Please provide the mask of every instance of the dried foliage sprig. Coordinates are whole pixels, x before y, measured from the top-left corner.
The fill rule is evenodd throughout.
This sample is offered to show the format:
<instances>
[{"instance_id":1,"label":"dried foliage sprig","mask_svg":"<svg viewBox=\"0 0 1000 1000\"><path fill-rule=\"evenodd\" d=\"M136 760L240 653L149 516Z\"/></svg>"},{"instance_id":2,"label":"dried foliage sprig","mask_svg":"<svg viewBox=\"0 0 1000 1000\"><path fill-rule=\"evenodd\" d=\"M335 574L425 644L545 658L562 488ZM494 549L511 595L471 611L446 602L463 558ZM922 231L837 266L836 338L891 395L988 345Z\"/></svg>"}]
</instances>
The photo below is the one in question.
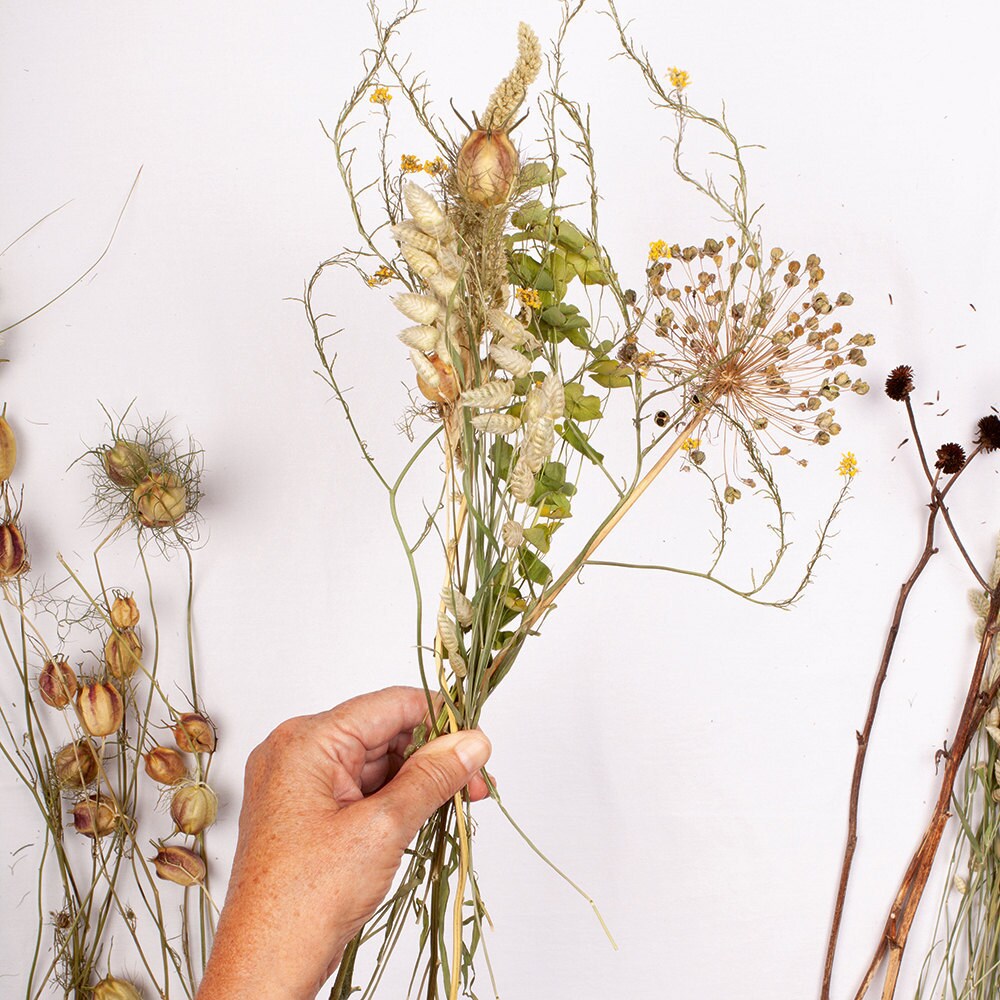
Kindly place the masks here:
<instances>
[{"instance_id":1,"label":"dried foliage sprig","mask_svg":"<svg viewBox=\"0 0 1000 1000\"><path fill-rule=\"evenodd\" d=\"M178 448L164 424L110 422L111 441L87 453L94 464L94 515L109 529L93 553L94 586L88 586L79 570L57 555L66 576L55 586L31 578L20 502L13 506L16 438L4 414L0 421L0 631L10 662L0 701L0 751L37 806L45 830L39 858L39 920L30 964L26 970L25 997L35 998L52 988L74 998L139 998L146 979L160 996L194 996L215 927L205 859L205 832L216 820L218 800L207 780L216 746L216 730L198 695L192 630L193 572L188 532L200 492L200 457L196 448ZM147 550L151 539L165 552L179 547L187 554L187 689L171 697L160 663L160 628ZM131 534L143 569L145 597L106 584L101 550ZM55 880L63 901L48 919L42 904ZM169 821L152 814L158 799L169 809ZM122 965L140 963L141 975L119 974ZM148 835L157 830L152 858L146 856ZM163 881L185 888L167 890Z\"/></svg>"},{"instance_id":2,"label":"dried foliage sprig","mask_svg":"<svg viewBox=\"0 0 1000 1000\"><path fill-rule=\"evenodd\" d=\"M851 872L858 841L860 793L867 753L883 689L908 599L937 549L936 538L939 516L980 590L982 617L979 646L951 748L942 752L943 765L938 796L929 822L902 877L875 950L855 997L860 1000L869 994L883 965L882 1000L894 997L909 935L951 813L955 784L967 754L1000 691L1000 680L985 673L994 649L1000 611L1000 592L992 573L988 579L978 570L955 526L946 499L974 458L992 450L994 440L1000 445L1000 420L991 414L978 422L979 437L966 458L965 449L952 441L937 448L933 470L916 421L911 399L915 388L914 371L904 364L892 370L886 380L885 391L889 398L905 406L914 449L929 488L928 513L923 534L923 546L913 570L900 589L871 692L865 724L857 734L857 749L849 802L848 831L825 962L821 996L828 1000Z\"/></svg>"},{"instance_id":3,"label":"dried foliage sprig","mask_svg":"<svg viewBox=\"0 0 1000 1000\"><path fill-rule=\"evenodd\" d=\"M672 461L702 474L721 527L706 571L657 567L701 577L760 604L786 608L800 596L826 546L858 464L841 460L841 488L789 595L774 598L776 574L788 551L787 518L768 453L785 454L769 437L769 417L804 442L826 444L839 430L832 410L817 411L849 387L860 395L868 386L842 372L844 365L863 365L867 333L842 355L828 314L851 303L845 292L833 303L819 290L823 274L817 257L800 264L781 251L765 253L749 200L741 147L723 120L701 114L680 94L690 79L674 68L669 91L645 54L640 54L610 8L623 54L638 66L656 104L676 116L675 167L721 210L735 234L691 248L666 244L650 259L641 296L624 285L599 234L597 168L588 109L564 92L564 41L584 3L563 3L560 27L547 54L548 81L538 99L544 156L524 161L513 134L526 93L541 65L541 45L528 25L519 26L517 65L458 141L431 111L428 84L392 46L417 4L409 2L388 22L370 5L376 44L364 54L364 72L328 134L361 242L321 263L305 286L304 303L324 379L339 403L362 456L385 493L412 577L416 603L415 654L429 705L426 725L414 734L414 748L444 732L477 725L487 701L572 579L587 565L627 565L594 559L596 551ZM460 794L419 833L397 889L346 950L331 996L343 1000L354 991L361 946L377 943L377 957L360 995L372 997L408 921L420 931L410 990L432 1000L472 992L480 953L493 977L482 926L488 920L472 861L472 821L467 800ZM417 415L432 424L397 475L377 464L339 382L330 315L318 306L321 278L337 270L373 289L388 287L407 325L398 335L408 354L421 404L404 424L413 441ZM745 587L723 581L720 569L739 490L732 479L737 451L742 485L770 507L775 548L767 567ZM692 122L721 136L735 168L732 195L686 172L679 155L684 130ZM590 469L596 490L610 490L608 506L576 554L564 552L558 532L574 513L574 500ZM408 112L424 131L430 147L422 156L393 148L389 116ZM429 537L440 540L444 571L428 590L418 567L417 552ZM607 456L598 448L602 420L630 428L631 454ZM423 477L440 499L423 507L419 531L412 532L406 506L414 480ZM588 192L589 218L579 221L560 187L569 170ZM360 178L363 129L374 121L378 167ZM675 251L679 270L696 264L692 286L674 293L665 287ZM665 340L642 345L645 333Z\"/></svg>"}]
</instances>

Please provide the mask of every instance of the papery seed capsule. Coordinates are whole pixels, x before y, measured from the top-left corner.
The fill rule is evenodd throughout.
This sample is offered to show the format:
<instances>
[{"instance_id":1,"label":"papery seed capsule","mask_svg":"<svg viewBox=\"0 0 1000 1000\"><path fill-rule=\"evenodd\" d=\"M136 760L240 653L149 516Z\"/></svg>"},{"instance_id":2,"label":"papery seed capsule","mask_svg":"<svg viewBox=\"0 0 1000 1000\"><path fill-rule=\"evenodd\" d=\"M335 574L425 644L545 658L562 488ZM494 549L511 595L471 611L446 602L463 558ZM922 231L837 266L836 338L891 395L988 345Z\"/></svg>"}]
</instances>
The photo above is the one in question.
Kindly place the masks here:
<instances>
[{"instance_id":1,"label":"papery seed capsule","mask_svg":"<svg viewBox=\"0 0 1000 1000\"><path fill-rule=\"evenodd\" d=\"M144 525L151 528L169 527L177 524L187 514L187 493L184 485L178 476L169 472L151 474L143 479L132 493L138 520Z\"/></svg>"},{"instance_id":2,"label":"papery seed capsule","mask_svg":"<svg viewBox=\"0 0 1000 1000\"><path fill-rule=\"evenodd\" d=\"M192 753L213 753L216 748L216 731L211 722L203 715L199 713L184 713L179 717L178 721L172 728L176 744L180 750Z\"/></svg>"},{"instance_id":3,"label":"papery seed capsule","mask_svg":"<svg viewBox=\"0 0 1000 1000\"><path fill-rule=\"evenodd\" d=\"M93 987L92 1000L143 1000L142 995L134 985L126 981L109 976Z\"/></svg>"},{"instance_id":4,"label":"papery seed capsule","mask_svg":"<svg viewBox=\"0 0 1000 1000\"><path fill-rule=\"evenodd\" d=\"M512 495L520 502L529 502L535 490L535 476L524 457L518 459L512 472L509 483Z\"/></svg>"},{"instance_id":5,"label":"papery seed capsule","mask_svg":"<svg viewBox=\"0 0 1000 1000\"><path fill-rule=\"evenodd\" d=\"M426 253L436 254L440 246L440 242L422 231L412 220L405 220L400 223L392 226L391 230L395 238L402 244L407 244Z\"/></svg>"},{"instance_id":6,"label":"papery seed capsule","mask_svg":"<svg viewBox=\"0 0 1000 1000\"><path fill-rule=\"evenodd\" d=\"M479 386L467 389L461 394L461 402L465 406L493 409L504 407L509 404L512 398L514 389L514 383L510 381L489 381Z\"/></svg>"},{"instance_id":7,"label":"papery seed capsule","mask_svg":"<svg viewBox=\"0 0 1000 1000\"><path fill-rule=\"evenodd\" d=\"M120 693L115 685L108 683L92 683L81 686L76 696L77 711L81 724L93 736L101 737L109 735L120 728L124 719L124 702Z\"/></svg>"},{"instance_id":8,"label":"papery seed capsule","mask_svg":"<svg viewBox=\"0 0 1000 1000\"><path fill-rule=\"evenodd\" d=\"M149 473L150 461L147 450L136 442L117 440L112 447L103 450L101 457L106 473L113 483L121 487L133 488Z\"/></svg>"},{"instance_id":9,"label":"papery seed capsule","mask_svg":"<svg viewBox=\"0 0 1000 1000\"><path fill-rule=\"evenodd\" d=\"M392 298L393 303L400 312L415 323L423 325L432 325L442 312L439 304L434 298L414 293L403 293Z\"/></svg>"},{"instance_id":10,"label":"papery seed capsule","mask_svg":"<svg viewBox=\"0 0 1000 1000\"><path fill-rule=\"evenodd\" d=\"M565 393L563 384L557 373L553 372L546 376L541 386L541 390L546 402L545 416L552 420L557 420L563 417L565 409Z\"/></svg>"},{"instance_id":11,"label":"papery seed capsule","mask_svg":"<svg viewBox=\"0 0 1000 1000\"><path fill-rule=\"evenodd\" d=\"M452 403L459 397L460 387L454 368L435 354L422 358L433 366L433 382L423 377L419 368L417 374L417 385L422 395L433 402L442 403ZM415 361L415 366L420 363Z\"/></svg>"},{"instance_id":12,"label":"papery seed capsule","mask_svg":"<svg viewBox=\"0 0 1000 1000\"><path fill-rule=\"evenodd\" d=\"M510 520L503 525L501 532L502 540L507 547L512 549L517 548L524 542L524 526L518 522Z\"/></svg>"},{"instance_id":13,"label":"papery seed capsule","mask_svg":"<svg viewBox=\"0 0 1000 1000\"><path fill-rule=\"evenodd\" d=\"M53 760L53 769L57 780L63 788L82 789L97 779L100 771L100 759L97 747L86 737L59 749Z\"/></svg>"},{"instance_id":14,"label":"papery seed capsule","mask_svg":"<svg viewBox=\"0 0 1000 1000\"><path fill-rule=\"evenodd\" d=\"M213 824L217 819L218 803L217 796L207 784L199 783L182 786L175 791L171 800L170 813L179 831L188 835L197 835Z\"/></svg>"},{"instance_id":15,"label":"papery seed capsule","mask_svg":"<svg viewBox=\"0 0 1000 1000\"><path fill-rule=\"evenodd\" d=\"M505 435L515 432L521 425L520 419L512 414L488 413L471 416L471 423L477 429L486 433Z\"/></svg>"},{"instance_id":16,"label":"papery seed capsule","mask_svg":"<svg viewBox=\"0 0 1000 1000\"><path fill-rule=\"evenodd\" d=\"M458 155L455 168L455 177L459 190L468 201L485 208L494 207L505 203L509 197L519 174L519 160L517 152L505 131L499 130L477 130L473 131L463 144Z\"/></svg>"},{"instance_id":17,"label":"papery seed capsule","mask_svg":"<svg viewBox=\"0 0 1000 1000\"><path fill-rule=\"evenodd\" d=\"M113 805L104 797L99 795L88 797L76 803L72 811L74 827L77 833L95 839L105 836L113 832L117 824L118 814Z\"/></svg>"},{"instance_id":18,"label":"papery seed capsule","mask_svg":"<svg viewBox=\"0 0 1000 1000\"><path fill-rule=\"evenodd\" d=\"M38 686L40 695L44 703L54 708L61 709L66 707L72 700L77 693L78 685L76 673L66 660L60 658L47 660L38 676Z\"/></svg>"},{"instance_id":19,"label":"papery seed capsule","mask_svg":"<svg viewBox=\"0 0 1000 1000\"><path fill-rule=\"evenodd\" d=\"M542 418L528 426L522 459L532 472L537 473L545 462L551 456L554 446L554 425L552 419Z\"/></svg>"},{"instance_id":20,"label":"papery seed capsule","mask_svg":"<svg viewBox=\"0 0 1000 1000\"><path fill-rule=\"evenodd\" d=\"M418 376L429 386L436 389L440 382L440 376L437 369L427 356L419 351L411 349L410 354L410 358Z\"/></svg>"},{"instance_id":21,"label":"papery seed capsule","mask_svg":"<svg viewBox=\"0 0 1000 1000\"><path fill-rule=\"evenodd\" d=\"M134 627L138 624L140 615L134 597L123 595L119 595L113 600L110 611L110 619L115 628L120 630Z\"/></svg>"},{"instance_id":22,"label":"papery seed capsule","mask_svg":"<svg viewBox=\"0 0 1000 1000\"><path fill-rule=\"evenodd\" d=\"M185 779L188 775L186 764L178 751L168 747L157 746L144 755L144 768L147 775L155 781L165 785L173 785Z\"/></svg>"},{"instance_id":23,"label":"papery seed capsule","mask_svg":"<svg viewBox=\"0 0 1000 1000\"><path fill-rule=\"evenodd\" d=\"M426 280L431 276L440 273L441 268L435 258L428 253L407 243L402 243L401 248L402 254L409 267L417 274Z\"/></svg>"},{"instance_id":24,"label":"papery seed capsule","mask_svg":"<svg viewBox=\"0 0 1000 1000\"><path fill-rule=\"evenodd\" d=\"M441 208L433 197L426 191L418 185L412 182L407 182L403 188L403 195L406 206L413 220L424 233L436 239L440 240L450 237L452 230L451 225Z\"/></svg>"},{"instance_id":25,"label":"papery seed capsule","mask_svg":"<svg viewBox=\"0 0 1000 1000\"><path fill-rule=\"evenodd\" d=\"M156 874L160 878L187 887L202 883L207 873L205 862L199 854L187 848L169 845L160 845L157 855L152 860Z\"/></svg>"},{"instance_id":26,"label":"papery seed capsule","mask_svg":"<svg viewBox=\"0 0 1000 1000\"><path fill-rule=\"evenodd\" d=\"M20 526L13 519L0 524L0 580L12 579L25 572L29 569L25 540Z\"/></svg>"},{"instance_id":27,"label":"papery seed capsule","mask_svg":"<svg viewBox=\"0 0 1000 1000\"><path fill-rule=\"evenodd\" d=\"M435 326L417 325L406 328L398 334L398 339L408 347L419 352L425 353L433 351L438 342L440 334Z\"/></svg>"},{"instance_id":28,"label":"papery seed capsule","mask_svg":"<svg viewBox=\"0 0 1000 1000\"><path fill-rule=\"evenodd\" d=\"M133 676L141 664L141 659L143 648L138 636L131 628L126 628L119 632L114 632L109 635L105 645L104 655L107 668L111 675L118 680L127 680Z\"/></svg>"},{"instance_id":29,"label":"papery seed capsule","mask_svg":"<svg viewBox=\"0 0 1000 1000\"><path fill-rule=\"evenodd\" d=\"M474 615L474 609L472 604L465 594L456 587L446 584L442 589L441 596L444 603L452 612L461 626L468 628L472 623Z\"/></svg>"},{"instance_id":30,"label":"papery seed capsule","mask_svg":"<svg viewBox=\"0 0 1000 1000\"><path fill-rule=\"evenodd\" d=\"M17 452L16 439L12 429L4 416L0 415L0 482L4 482L10 478L16 463Z\"/></svg>"},{"instance_id":31,"label":"papery seed capsule","mask_svg":"<svg viewBox=\"0 0 1000 1000\"><path fill-rule=\"evenodd\" d=\"M531 371L531 364L529 359L515 350L502 344L492 344L489 354L498 366L516 377L524 377Z\"/></svg>"}]
</instances>

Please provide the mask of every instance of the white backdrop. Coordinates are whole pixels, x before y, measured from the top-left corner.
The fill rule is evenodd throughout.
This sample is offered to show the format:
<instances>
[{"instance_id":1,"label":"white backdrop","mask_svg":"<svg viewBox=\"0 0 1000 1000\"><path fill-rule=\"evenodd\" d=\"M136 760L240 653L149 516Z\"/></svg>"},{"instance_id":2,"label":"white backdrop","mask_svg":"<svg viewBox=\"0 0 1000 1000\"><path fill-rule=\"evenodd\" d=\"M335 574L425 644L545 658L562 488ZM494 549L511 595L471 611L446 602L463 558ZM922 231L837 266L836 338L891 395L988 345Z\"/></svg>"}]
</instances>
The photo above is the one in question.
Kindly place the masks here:
<instances>
[{"instance_id":1,"label":"white backdrop","mask_svg":"<svg viewBox=\"0 0 1000 1000\"><path fill-rule=\"evenodd\" d=\"M998 101L993 46L1000 20L992 3L745 4L724 0L710 7L620 0L657 64L688 69L693 103L726 113L740 139L767 147L747 155L767 243L822 254L831 291L851 290L855 328L878 335L867 371L875 391L842 404L843 436L804 470L786 468L802 551L834 490L840 450L853 449L862 467L831 554L800 607L788 614L748 606L701 582L594 569L572 590L490 704L485 719L506 804L538 843L597 898L622 948L613 954L587 907L535 859L490 805L479 806L478 870L496 928L490 945L504 997L739 996L745 1000L816 996L841 850L855 740L896 592L918 554L925 496L901 411L877 390L890 366L913 364L927 441L967 440L997 396L996 332ZM410 584L376 484L362 466L337 407L313 371L312 345L296 295L317 263L352 240L351 221L319 119L332 121L360 71L359 52L371 39L362 3L43 3L9 0L0 11L0 245L64 202L73 201L0 259L0 327L61 290L99 254L138 167L143 175L107 258L86 282L6 338L0 389L21 436L26 525L36 568L53 572L56 550L82 562L97 536L81 524L88 482L69 462L101 435L104 405L172 416L206 448L205 547L198 553L197 634L204 695L222 731L216 770L225 814L211 843L219 893L233 845L244 758L278 721L393 682L414 683ZM947 543L913 598L887 687L864 790L860 848L834 992L851 996L935 792L933 752L951 733L974 653L964 568ZM649 240L697 242L718 232L708 205L670 176L667 120L651 114L638 76L614 53L611 25L594 11L583 15L571 42L568 87L591 104L607 240L639 282ZM402 39L429 74L437 107L479 108L512 61L515 23L528 19L544 40L557 25L557 3L432 0ZM355 287L336 301L345 377L373 448L393 468L409 447L392 426L406 405L407 364L386 294ZM0 772L4 801L0 992L14 997L31 931L31 859L12 852L40 835L28 797ZM674 474L658 485L607 549L607 558L669 561L678 551L698 566L681 497L697 493ZM955 492L954 513L976 560L988 565L997 533L997 462L987 457ZM912 935L908 990L930 937L926 920ZM593 628L597 608L614 627Z\"/></svg>"}]
</instances>

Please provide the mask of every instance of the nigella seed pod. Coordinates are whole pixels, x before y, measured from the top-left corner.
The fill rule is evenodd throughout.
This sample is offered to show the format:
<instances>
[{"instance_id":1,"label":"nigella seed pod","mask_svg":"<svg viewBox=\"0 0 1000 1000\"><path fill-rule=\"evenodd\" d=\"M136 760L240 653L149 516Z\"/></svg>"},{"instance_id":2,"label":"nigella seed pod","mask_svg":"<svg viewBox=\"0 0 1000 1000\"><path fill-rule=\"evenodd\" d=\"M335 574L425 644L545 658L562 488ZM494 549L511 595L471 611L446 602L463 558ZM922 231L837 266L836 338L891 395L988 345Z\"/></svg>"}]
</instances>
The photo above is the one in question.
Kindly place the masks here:
<instances>
[{"instance_id":1,"label":"nigella seed pod","mask_svg":"<svg viewBox=\"0 0 1000 1000\"><path fill-rule=\"evenodd\" d=\"M72 811L73 823L76 832L92 839L103 837L113 832L117 824L118 814L113 805L104 797L99 795L88 797L77 802Z\"/></svg>"},{"instance_id":2,"label":"nigella seed pod","mask_svg":"<svg viewBox=\"0 0 1000 1000\"><path fill-rule=\"evenodd\" d=\"M97 778L100 772L100 759L98 749L90 739L83 738L60 749L53 758L53 770L60 786L72 789L83 789Z\"/></svg>"},{"instance_id":3,"label":"nigella seed pod","mask_svg":"<svg viewBox=\"0 0 1000 1000\"><path fill-rule=\"evenodd\" d=\"M133 501L137 518L144 526L152 528L170 527L175 525L187 514L187 493L184 485L178 476L169 472L151 474L143 479L133 492Z\"/></svg>"},{"instance_id":4,"label":"nigella seed pod","mask_svg":"<svg viewBox=\"0 0 1000 1000\"><path fill-rule=\"evenodd\" d=\"M433 325L441 313L441 307L434 298L414 293L403 293L392 298L393 303L402 314L415 323L427 326Z\"/></svg>"},{"instance_id":5,"label":"nigella seed pod","mask_svg":"<svg viewBox=\"0 0 1000 1000\"><path fill-rule=\"evenodd\" d=\"M16 439L12 429L4 416L0 415L0 482L6 482L10 477L16 463L17 452Z\"/></svg>"},{"instance_id":6,"label":"nigella seed pod","mask_svg":"<svg viewBox=\"0 0 1000 1000\"><path fill-rule=\"evenodd\" d=\"M179 831L188 835L197 835L213 824L217 819L218 803L217 796L207 784L198 783L182 786L175 791L171 800L170 813Z\"/></svg>"},{"instance_id":7,"label":"nigella seed pod","mask_svg":"<svg viewBox=\"0 0 1000 1000\"><path fill-rule=\"evenodd\" d=\"M54 708L63 709L72 701L77 692L78 684L76 673L65 659L58 658L47 660L38 676L38 686L40 695L44 703Z\"/></svg>"},{"instance_id":8,"label":"nigella seed pod","mask_svg":"<svg viewBox=\"0 0 1000 1000\"><path fill-rule=\"evenodd\" d=\"M176 744L180 750L191 753L213 753L216 748L216 731L210 720L200 713L184 713L179 717L178 721L172 728Z\"/></svg>"},{"instance_id":9,"label":"nigella seed pod","mask_svg":"<svg viewBox=\"0 0 1000 1000\"><path fill-rule=\"evenodd\" d=\"M104 655L107 668L110 674L118 680L127 680L134 675L141 664L141 659L143 648L137 634L130 628L126 628L119 632L114 632L109 635L105 645Z\"/></svg>"},{"instance_id":10,"label":"nigella seed pod","mask_svg":"<svg viewBox=\"0 0 1000 1000\"><path fill-rule=\"evenodd\" d=\"M25 572L29 569L26 546L22 530L15 520L11 519L0 524L0 580L12 579Z\"/></svg>"},{"instance_id":11,"label":"nigella seed pod","mask_svg":"<svg viewBox=\"0 0 1000 1000\"><path fill-rule=\"evenodd\" d=\"M186 764L178 751L168 747L157 746L144 755L144 768L148 776L158 783L166 785L174 785L184 780L188 776Z\"/></svg>"},{"instance_id":12,"label":"nigella seed pod","mask_svg":"<svg viewBox=\"0 0 1000 1000\"><path fill-rule=\"evenodd\" d=\"M134 985L124 980L118 979L109 975L93 987L92 994L92 1000L143 1000L142 995Z\"/></svg>"},{"instance_id":13,"label":"nigella seed pod","mask_svg":"<svg viewBox=\"0 0 1000 1000\"><path fill-rule=\"evenodd\" d=\"M454 368L435 354L427 356L411 351L411 358L417 371L417 385L421 393L432 402L441 403L453 403L458 397L461 390Z\"/></svg>"},{"instance_id":14,"label":"nigella seed pod","mask_svg":"<svg viewBox=\"0 0 1000 1000\"><path fill-rule=\"evenodd\" d=\"M119 729L124 719L124 702L120 693L115 685L108 683L92 683L81 686L76 696L77 712L82 725L92 736L101 737L107 736Z\"/></svg>"},{"instance_id":15,"label":"nigella seed pod","mask_svg":"<svg viewBox=\"0 0 1000 1000\"><path fill-rule=\"evenodd\" d=\"M187 848L161 844L155 857L151 859L157 876L162 879L186 887L203 883L207 873L205 862L199 854Z\"/></svg>"},{"instance_id":16,"label":"nigella seed pod","mask_svg":"<svg viewBox=\"0 0 1000 1000\"><path fill-rule=\"evenodd\" d=\"M451 234L452 228L450 223L435 199L425 190L413 182L407 182L403 188L403 195L406 206L413 220L422 231L431 237L440 240L448 238Z\"/></svg>"},{"instance_id":17,"label":"nigella seed pod","mask_svg":"<svg viewBox=\"0 0 1000 1000\"><path fill-rule=\"evenodd\" d=\"M150 465L149 453L139 444L131 441L117 440L112 447L105 449L100 456L109 479L117 486L132 489L147 475Z\"/></svg>"},{"instance_id":18,"label":"nigella seed pod","mask_svg":"<svg viewBox=\"0 0 1000 1000\"><path fill-rule=\"evenodd\" d=\"M505 203L510 196L519 173L519 158L516 150L506 133L500 129L492 130L473 130L463 144L458 155L455 168L455 175L459 191L468 201L485 208L491 208Z\"/></svg>"},{"instance_id":19,"label":"nigella seed pod","mask_svg":"<svg viewBox=\"0 0 1000 1000\"><path fill-rule=\"evenodd\" d=\"M139 621L139 613L134 596L119 595L114 599L110 611L110 619L115 628L121 630L135 627Z\"/></svg>"}]
</instances>

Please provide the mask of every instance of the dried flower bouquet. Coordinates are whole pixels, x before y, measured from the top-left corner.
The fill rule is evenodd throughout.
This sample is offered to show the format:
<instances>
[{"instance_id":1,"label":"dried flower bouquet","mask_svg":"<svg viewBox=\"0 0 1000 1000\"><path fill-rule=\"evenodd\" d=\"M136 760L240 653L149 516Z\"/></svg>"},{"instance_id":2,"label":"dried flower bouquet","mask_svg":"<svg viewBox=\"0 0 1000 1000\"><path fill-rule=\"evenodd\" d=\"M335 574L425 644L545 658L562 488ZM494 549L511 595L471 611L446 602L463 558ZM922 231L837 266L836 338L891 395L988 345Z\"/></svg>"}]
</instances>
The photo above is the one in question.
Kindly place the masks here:
<instances>
[{"instance_id":1,"label":"dried flower bouquet","mask_svg":"<svg viewBox=\"0 0 1000 1000\"><path fill-rule=\"evenodd\" d=\"M322 263L305 286L304 302L324 378L336 397L365 460L384 492L412 577L416 600L416 656L428 704L427 726L415 734L414 748L441 733L478 725L486 702L572 578L588 565L631 565L595 559L599 547L672 460L701 475L721 526L705 570L655 567L705 579L757 603L787 608L804 592L858 467L849 453L840 462L841 488L786 596L773 597L777 572L788 551L787 517L769 457L806 464L800 448L827 445L841 429L832 404L844 393L865 394L869 386L848 369L864 366L871 334L846 334L838 318L853 299L823 292L824 270L815 254L802 261L764 243L749 202L741 147L724 121L698 112L686 99L687 73L660 74L628 35L613 5L607 11L622 53L639 71L655 104L676 121L674 167L728 219L730 232L687 246L662 240L651 241L641 293L625 286L601 237L596 161L587 108L565 94L563 43L584 3L563 3L561 26L546 57L532 29L519 26L517 63L473 121L457 140L431 109L428 84L393 51L394 39L418 5L410 1L389 21L370 5L377 43L364 54L365 71L329 134L361 242ZM415 921L419 934L410 992L432 999L474 994L475 958L481 949L492 979L482 925L489 920L472 864L472 818L461 794L421 830L397 889L348 948L331 995L344 1000L355 987L360 946L377 941L377 957L360 995L373 996L406 923ZM338 379L328 312L319 305L321 279L334 269L375 289L387 288L409 324L398 335L408 353L421 406L411 408L406 430L430 424L397 476L376 464ZM719 573L737 502L754 514L765 504L762 527L776 539L768 564L745 585L726 582ZM708 129L734 166L731 193L689 173L680 155L686 127ZM569 551L561 543L581 484L592 471L592 492L609 491L608 508ZM395 149L389 123L401 105L434 149L430 158ZM521 126L531 90L546 63L549 78L537 101L541 156L528 158ZM371 177L357 178L362 127L375 121L380 169ZM418 531L411 532L405 503L414 479L434 492ZM438 542L444 563L428 585L417 553L428 539ZM565 193L575 183L585 190L583 218Z\"/></svg>"}]
</instances>

